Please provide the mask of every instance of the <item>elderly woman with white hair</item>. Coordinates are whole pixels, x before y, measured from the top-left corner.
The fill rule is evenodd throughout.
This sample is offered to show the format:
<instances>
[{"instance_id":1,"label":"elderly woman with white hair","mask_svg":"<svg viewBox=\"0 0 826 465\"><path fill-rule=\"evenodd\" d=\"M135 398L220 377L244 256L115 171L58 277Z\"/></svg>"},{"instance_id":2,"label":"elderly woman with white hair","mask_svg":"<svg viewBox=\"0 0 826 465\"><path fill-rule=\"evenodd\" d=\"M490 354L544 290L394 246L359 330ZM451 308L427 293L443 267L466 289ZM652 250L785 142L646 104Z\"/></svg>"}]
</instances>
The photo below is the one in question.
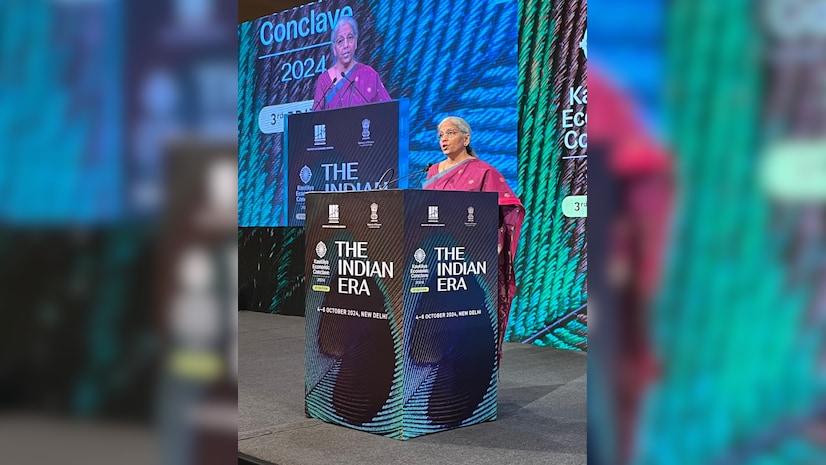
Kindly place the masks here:
<instances>
[{"instance_id":1,"label":"elderly woman with white hair","mask_svg":"<svg viewBox=\"0 0 826 465\"><path fill-rule=\"evenodd\" d=\"M333 109L386 101L391 99L377 72L371 67L356 60L359 31L356 21L350 16L342 16L337 22L332 31L331 45L334 62L324 73L320 74L316 82L313 110Z\"/></svg>"},{"instance_id":2,"label":"elderly woman with white hair","mask_svg":"<svg viewBox=\"0 0 826 465\"><path fill-rule=\"evenodd\" d=\"M446 157L443 161L430 167L423 189L464 191L497 192L500 215L498 234L499 282L498 316L499 320L498 344L500 358L511 305L516 292L514 261L516 255L519 236L525 214L524 206L499 171L489 164L479 159L474 149L470 146L471 134L470 126L463 118L448 115L438 126L438 138L441 150Z\"/></svg>"}]
</instances>

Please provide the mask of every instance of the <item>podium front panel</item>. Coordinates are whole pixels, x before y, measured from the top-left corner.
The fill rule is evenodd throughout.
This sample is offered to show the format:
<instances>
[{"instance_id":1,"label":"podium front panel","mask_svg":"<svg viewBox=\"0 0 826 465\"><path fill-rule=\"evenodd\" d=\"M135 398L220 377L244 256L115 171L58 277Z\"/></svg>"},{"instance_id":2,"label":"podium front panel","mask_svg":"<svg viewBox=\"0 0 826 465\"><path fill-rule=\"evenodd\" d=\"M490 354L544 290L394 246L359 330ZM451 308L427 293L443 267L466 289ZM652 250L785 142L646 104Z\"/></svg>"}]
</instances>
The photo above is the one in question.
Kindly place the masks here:
<instances>
[{"instance_id":1,"label":"podium front panel","mask_svg":"<svg viewBox=\"0 0 826 465\"><path fill-rule=\"evenodd\" d=\"M404 367L404 435L412 437L495 419L497 412L497 346L498 342L497 293L498 268L497 249L498 206L496 193L428 191L414 191L405 198Z\"/></svg>"},{"instance_id":2,"label":"podium front panel","mask_svg":"<svg viewBox=\"0 0 826 465\"><path fill-rule=\"evenodd\" d=\"M306 408L308 416L373 433L400 438L402 427L402 406L399 394L402 389L402 273L398 267L402 258L402 191L369 191L365 192L341 192L307 195L306 254L307 263L306 338Z\"/></svg>"},{"instance_id":3,"label":"podium front panel","mask_svg":"<svg viewBox=\"0 0 826 465\"><path fill-rule=\"evenodd\" d=\"M292 226L304 226L306 217L305 194L312 191L363 191L375 189L385 173L393 170L383 181L399 178L398 188L406 188L408 164L409 136L408 100L402 99L353 107L335 109L290 115L285 121L285 149L284 168L287 178L287 186L284 201L287 206L285 224Z\"/></svg>"},{"instance_id":4,"label":"podium front panel","mask_svg":"<svg viewBox=\"0 0 826 465\"><path fill-rule=\"evenodd\" d=\"M333 423L394 438L404 439L495 419L497 395L497 296L498 264L496 251L498 216L497 195L491 193L393 190L383 191L311 193L307 195L306 260L307 298L305 308L306 325L305 408L308 416Z\"/></svg>"}]
</instances>

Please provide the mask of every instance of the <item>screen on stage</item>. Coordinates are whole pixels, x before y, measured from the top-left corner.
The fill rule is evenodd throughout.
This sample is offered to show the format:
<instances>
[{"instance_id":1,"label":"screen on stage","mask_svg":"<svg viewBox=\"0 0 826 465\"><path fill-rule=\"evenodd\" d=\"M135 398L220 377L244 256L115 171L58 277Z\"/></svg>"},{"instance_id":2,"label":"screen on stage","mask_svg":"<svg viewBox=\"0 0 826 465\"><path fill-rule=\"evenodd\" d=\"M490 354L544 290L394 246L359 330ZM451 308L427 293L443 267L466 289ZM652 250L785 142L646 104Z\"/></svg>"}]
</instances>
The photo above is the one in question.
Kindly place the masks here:
<instances>
[{"instance_id":1,"label":"screen on stage","mask_svg":"<svg viewBox=\"0 0 826 465\"><path fill-rule=\"evenodd\" d=\"M408 125L405 144L385 155L398 158L401 165L394 171L413 175L399 182L400 187L418 188L423 168L444 159L437 141L438 123L449 114L463 117L471 127L471 144L482 159L497 168L516 191L517 187L517 142L518 14L516 1L473 2L469 1L432 2L389 0L377 1L333 0L316 2L239 24L239 152L238 225L243 226L289 226L288 205L295 200L288 184L302 173L289 173L284 128L289 114L324 111L388 99L405 102ZM332 29L342 16L351 16L356 22L355 58L362 70L357 76L335 76L327 70L334 64L331 35ZM339 180L325 178L325 169L311 173L317 185L339 187ZM375 188L376 178L354 179L348 185ZM335 132L329 125L324 130ZM362 161L360 168L368 172Z\"/></svg>"}]
</instances>

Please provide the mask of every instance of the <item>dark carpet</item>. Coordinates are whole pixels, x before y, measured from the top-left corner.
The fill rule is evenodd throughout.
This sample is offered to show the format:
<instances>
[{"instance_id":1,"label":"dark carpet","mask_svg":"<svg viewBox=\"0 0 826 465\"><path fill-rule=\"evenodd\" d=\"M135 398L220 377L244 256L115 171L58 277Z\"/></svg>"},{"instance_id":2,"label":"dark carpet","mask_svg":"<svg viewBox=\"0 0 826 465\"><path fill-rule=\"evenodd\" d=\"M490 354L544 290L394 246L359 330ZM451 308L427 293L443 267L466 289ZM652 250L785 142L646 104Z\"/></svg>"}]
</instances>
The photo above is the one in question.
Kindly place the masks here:
<instances>
[{"instance_id":1,"label":"dark carpet","mask_svg":"<svg viewBox=\"0 0 826 465\"><path fill-rule=\"evenodd\" d=\"M348 465L393 464L586 464L586 357L584 353L513 343L505 343L500 374L498 420L424 436L406 441L394 440L304 417L304 317L241 311L239 315L238 441L239 461L260 464L295 465L343 464Z\"/></svg>"}]
</instances>

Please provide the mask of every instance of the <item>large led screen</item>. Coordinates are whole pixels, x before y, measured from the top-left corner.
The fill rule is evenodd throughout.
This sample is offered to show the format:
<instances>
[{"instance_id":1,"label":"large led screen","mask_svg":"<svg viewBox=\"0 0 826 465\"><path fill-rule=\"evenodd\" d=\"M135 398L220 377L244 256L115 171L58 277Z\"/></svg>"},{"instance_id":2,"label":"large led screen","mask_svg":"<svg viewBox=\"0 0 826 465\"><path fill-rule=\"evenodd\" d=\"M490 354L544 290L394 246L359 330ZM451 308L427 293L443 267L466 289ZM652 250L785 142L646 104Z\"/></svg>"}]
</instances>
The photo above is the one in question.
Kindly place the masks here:
<instances>
[{"instance_id":1,"label":"large led screen","mask_svg":"<svg viewBox=\"0 0 826 465\"><path fill-rule=\"evenodd\" d=\"M331 0L313 3L243 23L239 27L239 226L285 226L289 224L286 210L287 178L301 173L286 173L284 124L289 114L329 110L328 96L340 86L337 103L352 106L371 101L378 85L353 88L349 81L336 75L335 84L327 72L334 62L331 45L331 29L342 16L352 16L358 27L355 60L373 70L391 100L406 100L409 129L405 165L395 171L410 174L410 179L399 180L397 187L419 188L422 176L417 175L427 165L444 159L437 142L437 125L445 116L454 115L467 119L472 131L472 145L482 159L498 169L517 190L517 45L518 23L517 1L491 2L451 1L436 2ZM374 186L376 179L359 179L362 185ZM316 102L317 87L324 98ZM320 186L338 185L321 180ZM394 151L389 156L405 156ZM325 175L314 171L313 176Z\"/></svg>"}]
</instances>

